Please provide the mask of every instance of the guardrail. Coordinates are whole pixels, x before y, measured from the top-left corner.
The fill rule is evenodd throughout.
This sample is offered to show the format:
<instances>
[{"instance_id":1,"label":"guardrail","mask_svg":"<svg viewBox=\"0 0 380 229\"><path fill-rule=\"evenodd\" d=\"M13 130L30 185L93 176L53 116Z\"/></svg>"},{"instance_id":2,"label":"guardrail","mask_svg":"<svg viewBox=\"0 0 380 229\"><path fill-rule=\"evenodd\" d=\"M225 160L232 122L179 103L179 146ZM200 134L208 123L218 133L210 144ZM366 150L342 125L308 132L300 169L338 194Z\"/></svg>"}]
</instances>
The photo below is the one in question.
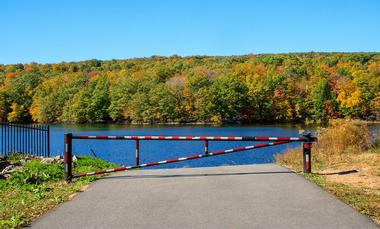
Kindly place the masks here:
<instances>
[{"instance_id":1,"label":"guardrail","mask_svg":"<svg viewBox=\"0 0 380 229\"><path fill-rule=\"evenodd\" d=\"M240 137L230 136L102 136L80 135L74 135L71 133L65 134L64 139L64 164L65 180L70 181L74 178L114 172L134 169L166 164L178 162L187 160L191 160L237 152L272 146L294 142L303 142L303 163L304 167L303 169L305 173L311 173L311 151L312 143L317 139L310 131L300 136L294 137L278 137L256 136L244 136ZM92 172L73 174L72 169L73 162L72 161L73 154L72 150L73 140L124 140L135 141L135 165L120 167ZM140 156L140 141L153 141L151 140L168 141L204 141L204 152L201 154L197 154L179 158L174 158L160 161L141 164L139 160ZM213 152L209 152L208 148L209 146L209 141L243 141L247 142L254 141L270 141L267 143L263 143Z\"/></svg>"}]
</instances>

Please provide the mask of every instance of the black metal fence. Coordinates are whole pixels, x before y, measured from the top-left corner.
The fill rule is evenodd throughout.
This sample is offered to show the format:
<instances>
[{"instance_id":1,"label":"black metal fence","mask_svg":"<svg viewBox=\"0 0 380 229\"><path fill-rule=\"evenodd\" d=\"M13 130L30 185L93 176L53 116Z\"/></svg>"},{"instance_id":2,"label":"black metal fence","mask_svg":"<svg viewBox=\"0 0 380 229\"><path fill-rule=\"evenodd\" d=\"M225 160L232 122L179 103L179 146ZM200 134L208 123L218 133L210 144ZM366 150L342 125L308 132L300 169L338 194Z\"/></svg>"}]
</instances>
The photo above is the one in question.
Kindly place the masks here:
<instances>
[{"instance_id":1,"label":"black metal fence","mask_svg":"<svg viewBox=\"0 0 380 229\"><path fill-rule=\"evenodd\" d=\"M1 143L0 151L1 149L0 155L6 156L10 153L23 153L30 154L35 156L39 156L50 157L50 126L46 125L27 124L0 122L1 129L0 133L1 137L0 145Z\"/></svg>"}]
</instances>

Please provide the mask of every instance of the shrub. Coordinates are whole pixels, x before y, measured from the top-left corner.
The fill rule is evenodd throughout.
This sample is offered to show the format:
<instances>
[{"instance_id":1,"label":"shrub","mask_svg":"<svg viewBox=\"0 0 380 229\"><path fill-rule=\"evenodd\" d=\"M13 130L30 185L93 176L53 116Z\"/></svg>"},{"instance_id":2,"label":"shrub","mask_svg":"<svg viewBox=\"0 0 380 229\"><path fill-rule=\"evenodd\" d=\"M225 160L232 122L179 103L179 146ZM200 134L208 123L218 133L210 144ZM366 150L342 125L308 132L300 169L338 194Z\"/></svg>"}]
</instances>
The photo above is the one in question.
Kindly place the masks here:
<instances>
[{"instance_id":1,"label":"shrub","mask_svg":"<svg viewBox=\"0 0 380 229\"><path fill-rule=\"evenodd\" d=\"M336 157L351 153L357 154L362 152L367 149L371 146L370 136L370 132L368 128L367 123L362 121L354 120L336 119L338 120L330 120L327 128L318 128L318 141L315 145L314 150L314 158L321 161L330 162Z\"/></svg>"},{"instance_id":2,"label":"shrub","mask_svg":"<svg viewBox=\"0 0 380 229\"><path fill-rule=\"evenodd\" d=\"M330 120L328 126L325 128L318 128L318 141L313 145L312 154L313 166L324 166L332 163L338 159L343 157L348 154L357 154L362 152L371 147L370 132L366 122L355 120L338 119L334 120ZM302 168L302 151L301 147L296 149L289 149L282 155L277 155L276 160L297 170Z\"/></svg>"}]
</instances>

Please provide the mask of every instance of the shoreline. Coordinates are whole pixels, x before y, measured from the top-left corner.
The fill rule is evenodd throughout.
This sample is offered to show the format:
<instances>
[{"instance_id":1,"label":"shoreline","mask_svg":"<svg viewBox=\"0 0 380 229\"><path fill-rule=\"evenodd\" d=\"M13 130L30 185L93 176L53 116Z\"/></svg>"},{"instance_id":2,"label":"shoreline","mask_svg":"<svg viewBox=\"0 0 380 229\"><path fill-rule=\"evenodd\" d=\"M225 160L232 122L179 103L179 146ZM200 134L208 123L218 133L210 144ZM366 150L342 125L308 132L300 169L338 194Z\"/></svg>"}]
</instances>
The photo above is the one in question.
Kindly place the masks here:
<instances>
[{"instance_id":1,"label":"shoreline","mask_svg":"<svg viewBox=\"0 0 380 229\"><path fill-rule=\"evenodd\" d=\"M314 120L310 122L305 120L301 121L300 120L296 121L257 121L251 122L233 121L215 122L207 121L185 122L158 122L154 123L146 122L129 122L125 121L119 122L86 122L82 123L68 122L53 122L49 123L35 122L22 122L26 124L49 125L92 125L90 124L99 125L137 125L135 126L142 125L140 126L167 125L175 126L186 125L192 126L205 125L215 126L232 125L242 126L249 125L274 125L289 124L309 126L322 126L327 124L331 120L335 120L337 119L331 119L326 121L322 121ZM369 124L380 124L380 120L370 120L354 119L346 118L346 120L358 121ZM1 122L7 122L3 120L0 120Z\"/></svg>"}]
</instances>

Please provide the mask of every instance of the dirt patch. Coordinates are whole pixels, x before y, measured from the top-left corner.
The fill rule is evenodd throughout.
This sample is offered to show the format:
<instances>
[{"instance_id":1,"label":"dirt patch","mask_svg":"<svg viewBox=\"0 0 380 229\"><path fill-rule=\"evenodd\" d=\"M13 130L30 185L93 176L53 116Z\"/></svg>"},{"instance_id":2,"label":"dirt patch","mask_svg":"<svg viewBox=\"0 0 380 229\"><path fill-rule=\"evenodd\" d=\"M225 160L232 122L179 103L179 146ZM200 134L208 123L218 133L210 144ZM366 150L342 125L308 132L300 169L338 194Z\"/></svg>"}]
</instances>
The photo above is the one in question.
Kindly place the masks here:
<instances>
[{"instance_id":1,"label":"dirt patch","mask_svg":"<svg viewBox=\"0 0 380 229\"><path fill-rule=\"evenodd\" d=\"M363 188L368 191L372 192L376 194L380 194L380 154L376 153L364 153L366 154L352 155L345 159L351 162L343 162L331 166L327 169L320 172L322 173L330 175L326 175L327 181L345 184L360 188ZM349 171L351 170L356 170L357 172L338 174L345 171Z\"/></svg>"}]
</instances>

